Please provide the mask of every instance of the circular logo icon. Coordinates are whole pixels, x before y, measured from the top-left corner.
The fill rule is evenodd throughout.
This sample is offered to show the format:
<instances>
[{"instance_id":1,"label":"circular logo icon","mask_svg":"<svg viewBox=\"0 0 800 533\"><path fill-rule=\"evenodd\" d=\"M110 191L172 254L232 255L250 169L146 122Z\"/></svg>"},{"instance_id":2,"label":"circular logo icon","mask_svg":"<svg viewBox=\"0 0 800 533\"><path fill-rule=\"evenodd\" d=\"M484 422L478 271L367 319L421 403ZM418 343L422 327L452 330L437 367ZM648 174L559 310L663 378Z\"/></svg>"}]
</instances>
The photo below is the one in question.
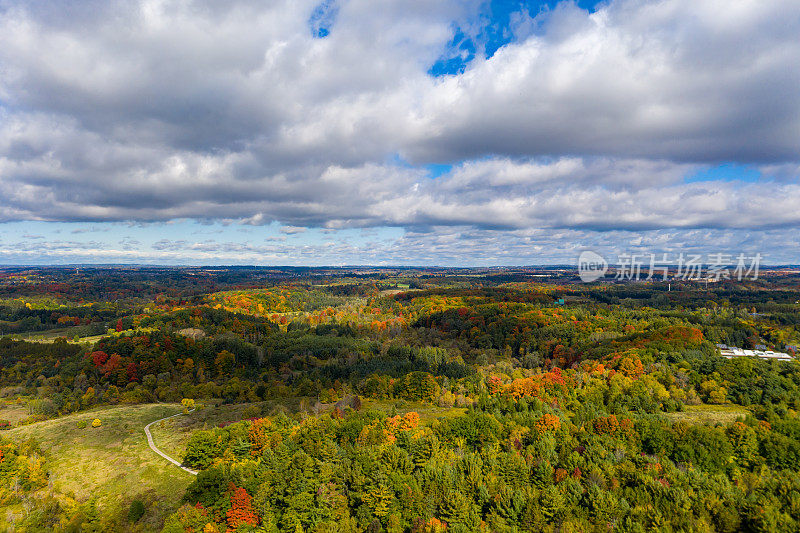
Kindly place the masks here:
<instances>
[{"instance_id":1,"label":"circular logo icon","mask_svg":"<svg viewBox=\"0 0 800 533\"><path fill-rule=\"evenodd\" d=\"M585 251L580 254L578 261L578 273L581 280L588 283L596 280L605 275L608 269L608 265L605 259L597 253L590 251Z\"/></svg>"}]
</instances>

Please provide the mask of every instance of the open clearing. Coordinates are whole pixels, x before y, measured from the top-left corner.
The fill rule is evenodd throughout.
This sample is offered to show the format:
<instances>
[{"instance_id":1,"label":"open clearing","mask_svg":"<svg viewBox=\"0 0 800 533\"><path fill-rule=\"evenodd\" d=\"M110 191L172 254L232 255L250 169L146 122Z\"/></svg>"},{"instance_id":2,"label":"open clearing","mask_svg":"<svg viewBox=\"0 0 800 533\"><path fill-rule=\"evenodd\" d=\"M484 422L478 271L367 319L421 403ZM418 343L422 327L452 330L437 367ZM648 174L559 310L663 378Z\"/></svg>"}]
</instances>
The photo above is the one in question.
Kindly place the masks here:
<instances>
[{"instance_id":1,"label":"open clearing","mask_svg":"<svg viewBox=\"0 0 800 533\"><path fill-rule=\"evenodd\" d=\"M667 417L674 421L682 421L691 424L710 424L712 425L717 423L726 424L734 421L740 417L744 417L750 413L747 409L741 406L729 404L717 405L702 404L700 405L686 405L683 412L666 413Z\"/></svg>"},{"instance_id":2,"label":"open clearing","mask_svg":"<svg viewBox=\"0 0 800 533\"><path fill-rule=\"evenodd\" d=\"M16 424L21 420L28 417L29 415L28 409L26 403L9 402L5 402L0 403L0 420L7 420L12 424Z\"/></svg>"},{"instance_id":3,"label":"open clearing","mask_svg":"<svg viewBox=\"0 0 800 533\"><path fill-rule=\"evenodd\" d=\"M48 466L55 491L80 501L96 496L98 508L105 514L119 517L118 523L125 523L128 507L133 499L138 498L146 503L147 512L134 527L131 523L130 531L148 531L159 530L166 515L174 511L187 486L195 478L156 454L148 447L143 428L149 422L180 412L183 408L177 404L148 404L131 406L108 406L18 428L2 433L7 437L18 441L34 437L48 454ZM98 417L103 424L97 428L91 428L91 421ZM87 425L79 428L79 422Z\"/></svg>"}]
</instances>

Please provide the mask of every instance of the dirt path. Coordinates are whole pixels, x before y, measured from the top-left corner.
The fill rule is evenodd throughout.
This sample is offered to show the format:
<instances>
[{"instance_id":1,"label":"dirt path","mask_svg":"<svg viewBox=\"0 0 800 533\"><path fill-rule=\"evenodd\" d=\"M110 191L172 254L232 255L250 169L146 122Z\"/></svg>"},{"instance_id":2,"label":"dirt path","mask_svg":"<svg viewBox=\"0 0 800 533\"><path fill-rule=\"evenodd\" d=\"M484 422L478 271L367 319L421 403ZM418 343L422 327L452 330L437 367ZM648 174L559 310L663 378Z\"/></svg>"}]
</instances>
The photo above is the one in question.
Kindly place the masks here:
<instances>
[{"instance_id":1,"label":"dirt path","mask_svg":"<svg viewBox=\"0 0 800 533\"><path fill-rule=\"evenodd\" d=\"M156 453L183 470L191 474L196 476L198 472L189 468L182 466L180 462L164 453L155 446L150 429L153 424L179 416L185 413L179 413L151 422L144 427L144 431L146 435L149 447Z\"/></svg>"}]
</instances>

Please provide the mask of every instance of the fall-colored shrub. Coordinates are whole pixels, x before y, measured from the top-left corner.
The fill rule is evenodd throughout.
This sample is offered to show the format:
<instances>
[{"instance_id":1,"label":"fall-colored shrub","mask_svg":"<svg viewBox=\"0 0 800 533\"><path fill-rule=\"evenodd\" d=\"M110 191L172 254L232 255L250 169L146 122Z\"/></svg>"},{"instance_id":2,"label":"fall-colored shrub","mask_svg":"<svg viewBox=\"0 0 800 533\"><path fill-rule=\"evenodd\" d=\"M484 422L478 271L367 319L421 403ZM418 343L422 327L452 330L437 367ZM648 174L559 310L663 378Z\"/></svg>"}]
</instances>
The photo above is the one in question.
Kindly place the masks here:
<instances>
[{"instance_id":1,"label":"fall-colored shrub","mask_svg":"<svg viewBox=\"0 0 800 533\"><path fill-rule=\"evenodd\" d=\"M184 398L181 400L181 404L184 408L184 413L187 413L195 409L195 404L194 399L188 398Z\"/></svg>"}]
</instances>

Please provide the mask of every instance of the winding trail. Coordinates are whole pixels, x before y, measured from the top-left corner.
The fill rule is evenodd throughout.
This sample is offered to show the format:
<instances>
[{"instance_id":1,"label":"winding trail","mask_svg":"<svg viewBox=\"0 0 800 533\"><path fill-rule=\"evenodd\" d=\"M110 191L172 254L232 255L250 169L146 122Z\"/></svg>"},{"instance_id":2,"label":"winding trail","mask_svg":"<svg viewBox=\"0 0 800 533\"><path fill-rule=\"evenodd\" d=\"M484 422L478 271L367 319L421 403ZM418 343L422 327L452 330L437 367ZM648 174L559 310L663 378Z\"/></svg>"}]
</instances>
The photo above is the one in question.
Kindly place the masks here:
<instances>
[{"instance_id":1,"label":"winding trail","mask_svg":"<svg viewBox=\"0 0 800 533\"><path fill-rule=\"evenodd\" d=\"M149 447L156 453L183 470L188 473L196 476L199 472L183 466L180 462L161 451L155 446L150 429L153 424L185 414L181 412L176 414L160 419L154 421L148 424L143 428L146 435Z\"/></svg>"}]
</instances>

